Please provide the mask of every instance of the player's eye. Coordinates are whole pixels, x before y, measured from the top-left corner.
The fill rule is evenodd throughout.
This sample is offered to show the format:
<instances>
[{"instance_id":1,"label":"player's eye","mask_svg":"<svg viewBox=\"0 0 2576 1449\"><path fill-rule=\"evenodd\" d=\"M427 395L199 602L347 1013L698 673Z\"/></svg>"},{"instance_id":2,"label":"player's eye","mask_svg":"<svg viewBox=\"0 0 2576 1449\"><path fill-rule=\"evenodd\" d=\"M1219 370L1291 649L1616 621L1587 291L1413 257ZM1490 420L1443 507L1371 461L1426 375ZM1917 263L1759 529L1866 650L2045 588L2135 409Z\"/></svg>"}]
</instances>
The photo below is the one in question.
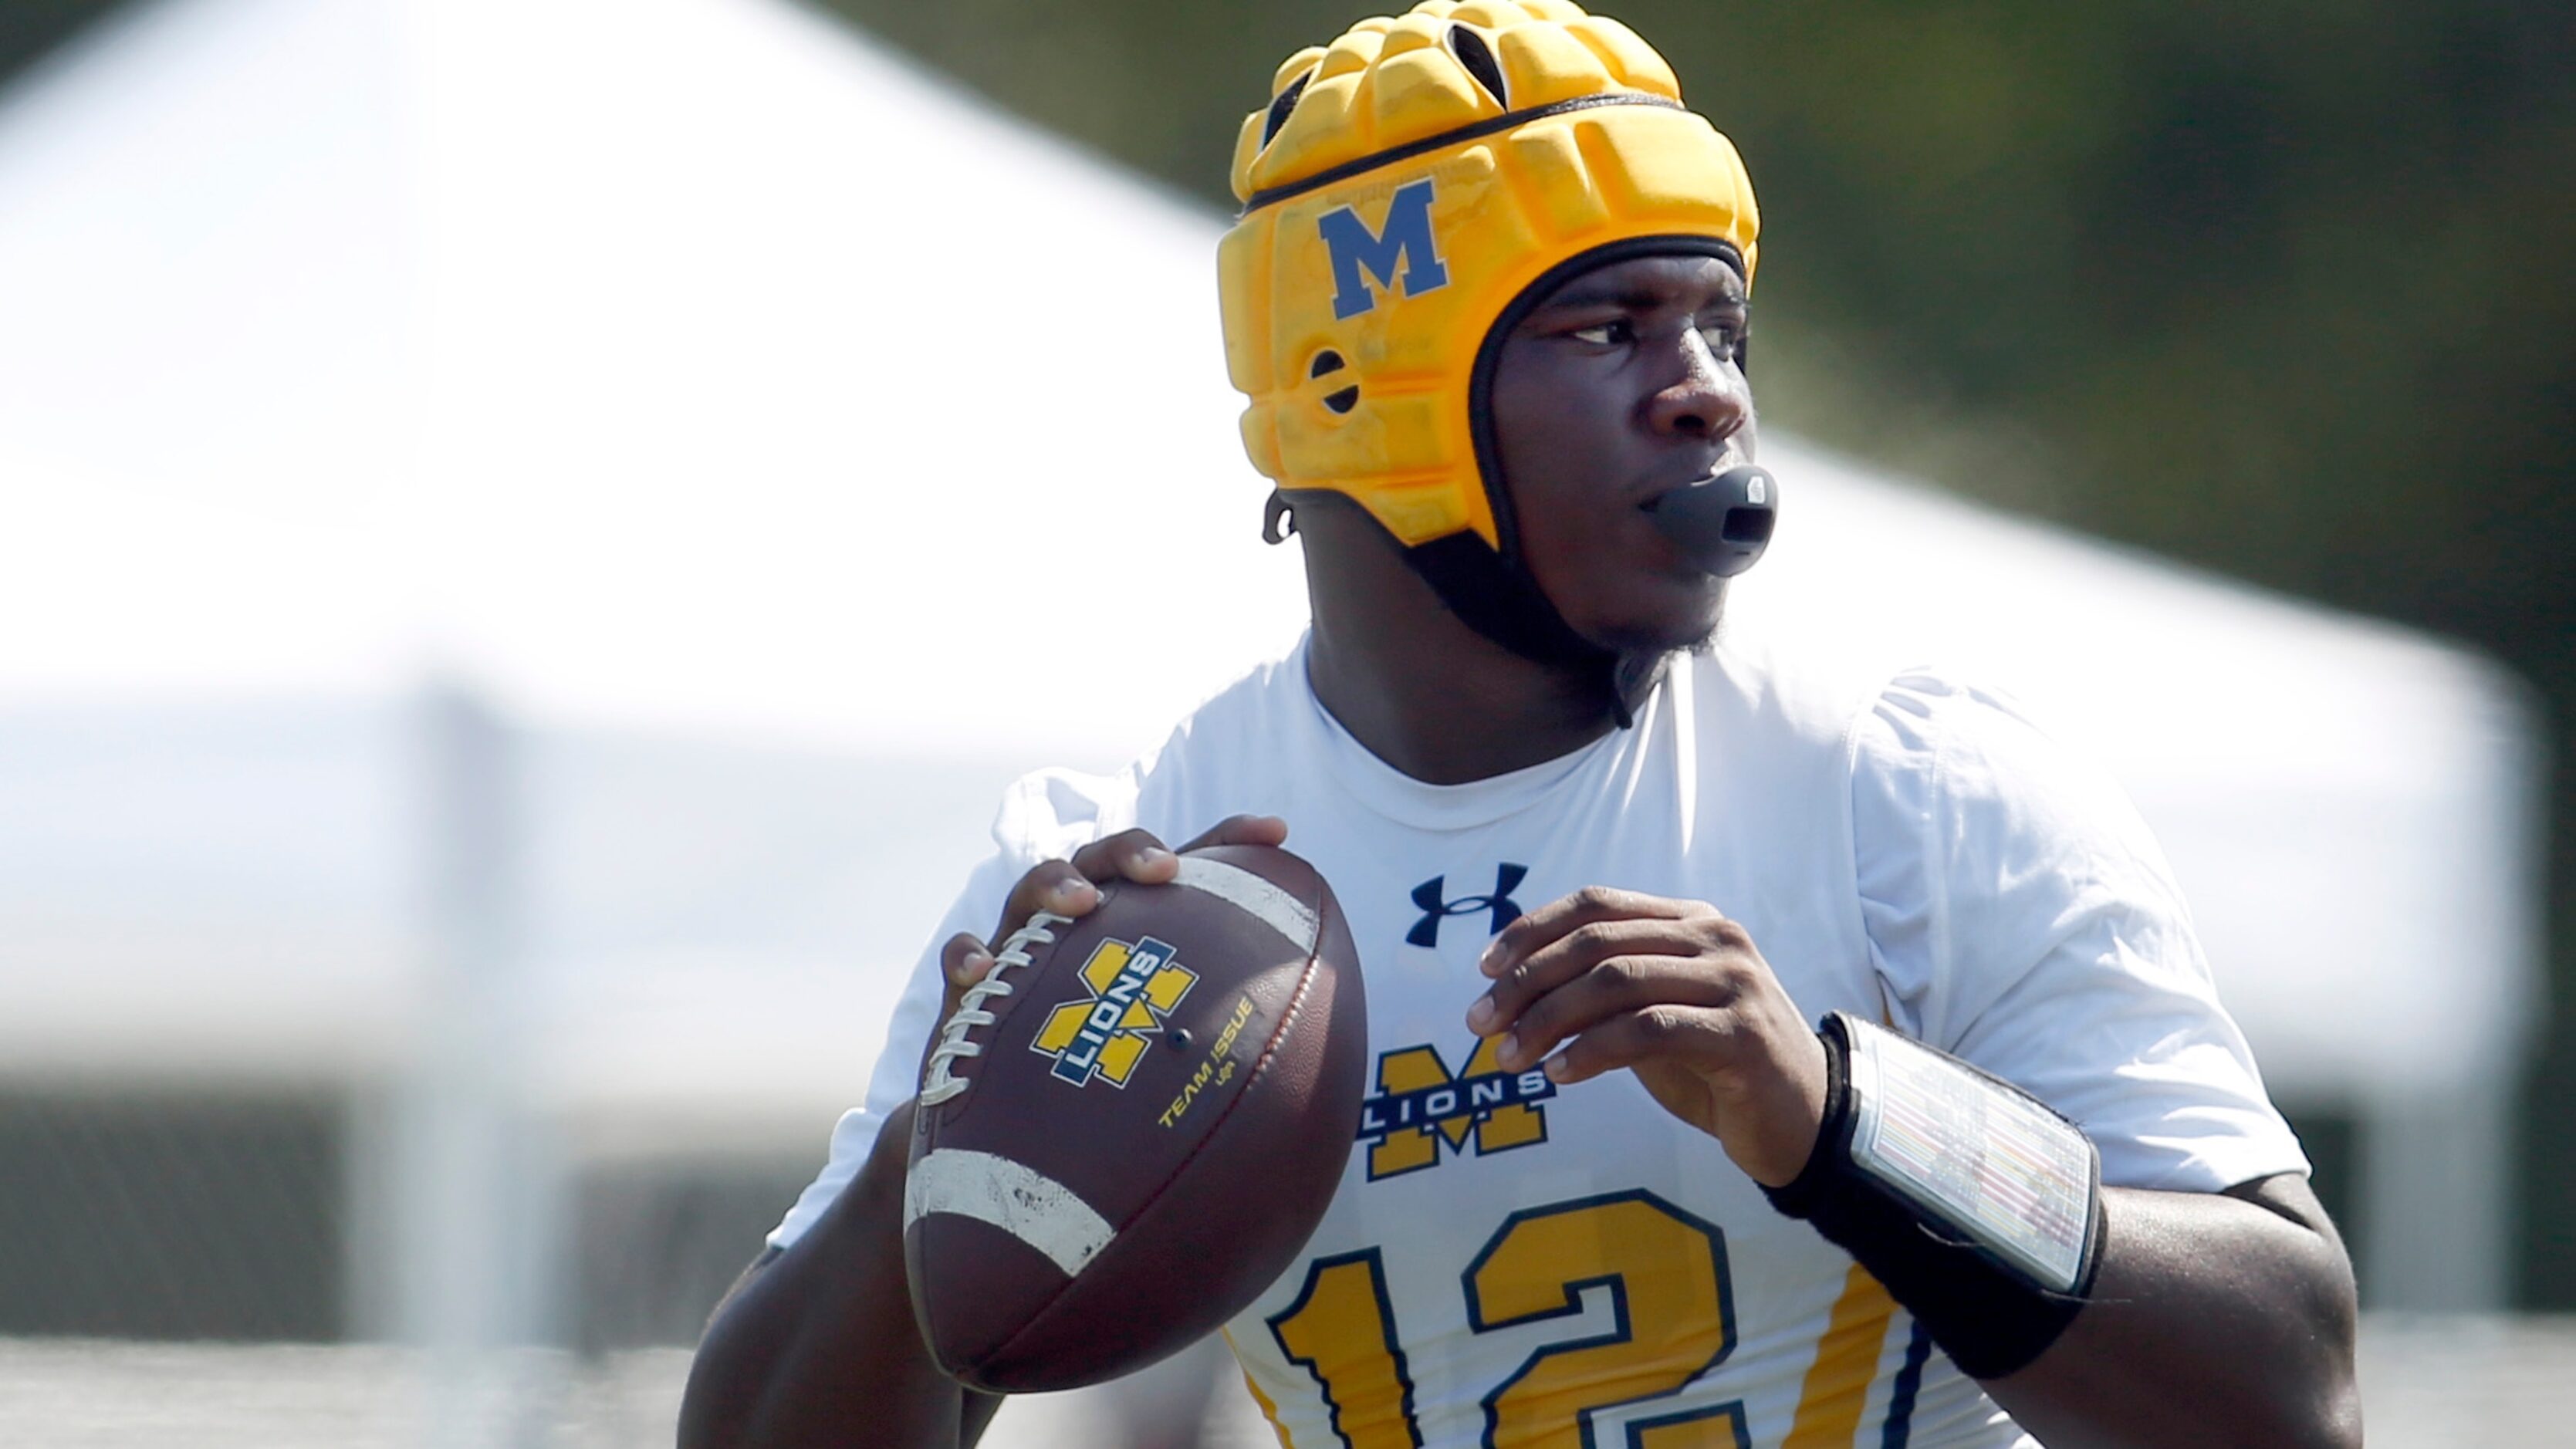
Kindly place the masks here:
<instances>
[{"instance_id":1,"label":"player's eye","mask_svg":"<svg viewBox=\"0 0 2576 1449\"><path fill-rule=\"evenodd\" d=\"M1570 330L1568 335L1579 341L1596 346L1623 345L1634 340L1635 332L1633 324L1629 320L1621 318Z\"/></svg>"},{"instance_id":2,"label":"player's eye","mask_svg":"<svg viewBox=\"0 0 2576 1449\"><path fill-rule=\"evenodd\" d=\"M1740 310L1726 315L1703 319L1699 324L1699 329L1712 354L1722 359L1732 355L1741 345L1749 333L1749 316Z\"/></svg>"}]
</instances>

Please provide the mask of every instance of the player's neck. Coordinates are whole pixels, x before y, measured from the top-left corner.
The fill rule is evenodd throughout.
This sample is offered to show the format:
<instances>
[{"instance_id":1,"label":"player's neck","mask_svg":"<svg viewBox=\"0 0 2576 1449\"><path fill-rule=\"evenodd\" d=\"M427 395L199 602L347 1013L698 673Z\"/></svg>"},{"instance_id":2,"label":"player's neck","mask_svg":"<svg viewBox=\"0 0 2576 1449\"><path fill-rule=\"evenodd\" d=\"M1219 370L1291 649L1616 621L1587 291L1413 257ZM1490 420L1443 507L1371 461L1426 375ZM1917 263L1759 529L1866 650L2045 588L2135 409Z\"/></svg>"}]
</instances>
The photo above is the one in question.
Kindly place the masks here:
<instances>
[{"instance_id":1,"label":"player's neck","mask_svg":"<svg viewBox=\"0 0 2576 1449\"><path fill-rule=\"evenodd\" d=\"M1321 703L1363 746L1403 774L1433 784L1462 784L1538 764L1576 750L1614 728L1598 684L1517 656L1466 627L1365 519L1316 517L1302 520L1314 622L1308 661L1310 679Z\"/></svg>"}]
</instances>

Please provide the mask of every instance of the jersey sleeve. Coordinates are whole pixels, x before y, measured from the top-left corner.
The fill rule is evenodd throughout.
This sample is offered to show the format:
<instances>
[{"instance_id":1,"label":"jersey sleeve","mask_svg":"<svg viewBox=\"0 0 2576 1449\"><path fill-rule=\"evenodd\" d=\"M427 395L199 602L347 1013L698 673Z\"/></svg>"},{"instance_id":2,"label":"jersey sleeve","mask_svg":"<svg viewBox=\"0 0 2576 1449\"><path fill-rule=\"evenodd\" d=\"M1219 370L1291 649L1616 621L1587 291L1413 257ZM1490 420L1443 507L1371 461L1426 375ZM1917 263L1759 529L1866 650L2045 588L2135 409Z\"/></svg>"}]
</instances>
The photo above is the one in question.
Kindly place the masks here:
<instances>
[{"instance_id":1,"label":"jersey sleeve","mask_svg":"<svg viewBox=\"0 0 2576 1449\"><path fill-rule=\"evenodd\" d=\"M972 872L966 885L921 950L889 1024L862 1103L843 1113L832 1132L828 1161L766 1240L772 1250L783 1250L803 1236L856 1177L887 1118L917 1092L919 1066L944 998L940 959L944 943L962 931L984 937L995 928L1013 885L1032 867L1048 859L1068 857L1082 845L1119 827L1132 811L1132 782L1047 770L1021 779L1006 791L992 829L997 850Z\"/></svg>"},{"instance_id":2,"label":"jersey sleeve","mask_svg":"<svg viewBox=\"0 0 2576 1449\"><path fill-rule=\"evenodd\" d=\"M2210 1192L2273 1173L2309 1170L2297 1140L2268 1099L2245 1037L2223 1008L2173 875L2144 821L2107 773L2050 740L2005 699L1929 673L1896 677L1858 721L1853 737L1853 841L1863 923L1896 1027L2029 1090L2084 1127L2100 1148L2106 1184Z\"/></svg>"}]
</instances>

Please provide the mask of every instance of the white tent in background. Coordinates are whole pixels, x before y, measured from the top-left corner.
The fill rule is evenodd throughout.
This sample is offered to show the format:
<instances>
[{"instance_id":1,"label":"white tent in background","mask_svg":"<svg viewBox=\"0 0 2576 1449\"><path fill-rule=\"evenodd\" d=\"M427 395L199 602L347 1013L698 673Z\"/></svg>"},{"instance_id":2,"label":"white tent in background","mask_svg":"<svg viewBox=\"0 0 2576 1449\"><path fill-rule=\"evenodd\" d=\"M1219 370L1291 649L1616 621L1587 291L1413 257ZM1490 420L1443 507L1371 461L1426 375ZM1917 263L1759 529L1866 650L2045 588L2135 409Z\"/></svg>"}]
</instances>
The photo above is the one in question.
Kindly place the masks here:
<instances>
[{"instance_id":1,"label":"white tent in background","mask_svg":"<svg viewBox=\"0 0 2576 1449\"><path fill-rule=\"evenodd\" d=\"M1112 764L1299 626L1297 560L1254 540L1260 492L1238 450L1213 315L1213 218L927 79L831 24L771 0L150 0L0 98L0 695L0 1071L369 1074L422 1060L423 999L485 999L455 956L508 958L526 1053L504 1083L597 1142L651 1149L683 1105L730 1134L779 1122L812 1134L863 1079L884 1000L976 844L993 787L1034 763ZM2365 1278L2377 1303L2467 1307L2501 1302L2509 1092L2538 1010L2524 712L2510 681L2460 653L1964 507L1777 438L1766 446L1789 494L1781 544L1737 594L1747 627L1875 635L1998 680L2114 765L2170 846L2232 1001L2285 1099L2358 1111L2370 1150ZM421 884L436 847L410 697L423 678L467 678L523 723L518 779L525 870L444 899Z\"/></svg>"}]
</instances>

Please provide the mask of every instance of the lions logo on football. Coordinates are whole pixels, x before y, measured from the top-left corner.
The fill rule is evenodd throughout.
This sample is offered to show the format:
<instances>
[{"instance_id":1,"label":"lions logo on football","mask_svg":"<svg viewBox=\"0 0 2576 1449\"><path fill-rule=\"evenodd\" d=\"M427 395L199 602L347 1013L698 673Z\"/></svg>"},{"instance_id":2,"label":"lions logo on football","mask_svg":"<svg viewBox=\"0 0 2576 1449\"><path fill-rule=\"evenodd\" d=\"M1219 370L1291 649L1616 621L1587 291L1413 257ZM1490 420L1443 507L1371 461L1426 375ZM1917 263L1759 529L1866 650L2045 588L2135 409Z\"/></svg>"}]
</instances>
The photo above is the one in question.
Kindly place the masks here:
<instances>
[{"instance_id":1,"label":"lions logo on football","mask_svg":"<svg viewBox=\"0 0 2576 1449\"><path fill-rule=\"evenodd\" d=\"M1078 973L1089 998L1055 1006L1030 1044L1033 1050L1055 1059L1050 1074L1076 1086L1087 1085L1095 1076L1122 1090L1168 1014L1178 1006L1199 978L1174 960L1174 947L1150 936L1133 943L1104 939Z\"/></svg>"}]
</instances>

